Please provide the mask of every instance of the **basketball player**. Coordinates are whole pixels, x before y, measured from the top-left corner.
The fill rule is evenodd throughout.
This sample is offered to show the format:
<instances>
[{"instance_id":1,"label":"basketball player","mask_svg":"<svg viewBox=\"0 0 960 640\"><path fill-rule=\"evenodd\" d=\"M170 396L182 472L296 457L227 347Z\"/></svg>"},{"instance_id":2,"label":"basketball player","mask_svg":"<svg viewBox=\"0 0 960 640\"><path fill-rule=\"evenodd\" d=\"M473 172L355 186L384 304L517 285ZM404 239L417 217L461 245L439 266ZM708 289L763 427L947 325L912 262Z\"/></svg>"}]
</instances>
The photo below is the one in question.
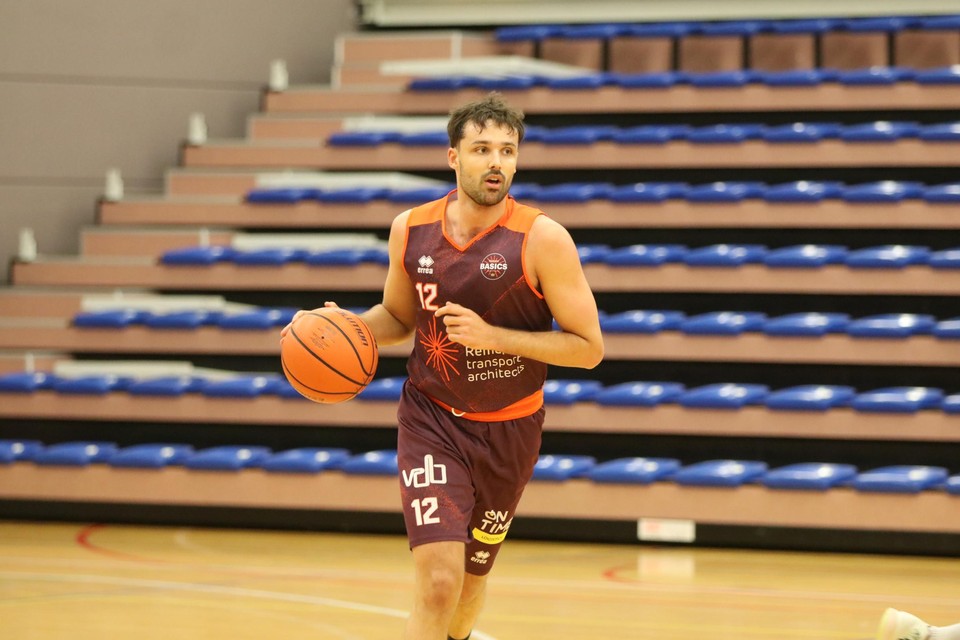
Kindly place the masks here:
<instances>
[{"instance_id":1,"label":"basketball player","mask_svg":"<svg viewBox=\"0 0 960 640\"><path fill-rule=\"evenodd\" d=\"M960 640L960 623L946 627L936 627L928 624L910 613L889 608L882 615L877 635L877 640Z\"/></svg>"},{"instance_id":2,"label":"basketball player","mask_svg":"<svg viewBox=\"0 0 960 640\"><path fill-rule=\"evenodd\" d=\"M449 118L447 162L456 175L457 188L445 197L401 213L392 223L388 245L390 258L382 302L362 314L381 346L402 342L414 335L414 347L408 362L408 377L398 409L398 455L403 512L415 569L414 603L403 636L408 640L468 639L484 601L487 579L538 457L544 418L543 389L548 364L593 369L602 359L604 350L595 300L582 270L577 249L567 230L538 210L521 204L508 195L516 170L524 131L523 114L507 105L496 92L482 100L455 109Z\"/></svg>"}]
</instances>

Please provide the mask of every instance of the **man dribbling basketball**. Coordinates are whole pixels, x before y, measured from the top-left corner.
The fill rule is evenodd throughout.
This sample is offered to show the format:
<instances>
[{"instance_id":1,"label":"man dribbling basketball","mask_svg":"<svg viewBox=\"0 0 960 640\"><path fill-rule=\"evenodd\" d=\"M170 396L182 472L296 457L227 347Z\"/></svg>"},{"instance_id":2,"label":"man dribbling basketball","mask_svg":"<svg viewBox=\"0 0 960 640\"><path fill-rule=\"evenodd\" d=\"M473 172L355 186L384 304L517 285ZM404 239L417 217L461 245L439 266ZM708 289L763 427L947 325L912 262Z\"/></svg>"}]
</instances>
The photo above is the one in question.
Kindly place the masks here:
<instances>
[{"instance_id":1,"label":"man dribbling basketball","mask_svg":"<svg viewBox=\"0 0 960 640\"><path fill-rule=\"evenodd\" d=\"M403 342L414 334L414 348L408 362L408 378L398 409L398 456L403 511L415 567L414 603L403 637L409 640L468 639L483 603L487 579L538 457L544 416L543 389L548 365L593 368L602 360L604 349L595 300L583 272L575 244L567 231L540 211L516 202L508 193L517 167L519 146L524 134L523 116L495 93L453 111L448 124L448 165L456 172L457 188L442 199L402 212L392 223L389 242L390 260L382 302L361 315L381 346Z\"/></svg>"}]
</instances>

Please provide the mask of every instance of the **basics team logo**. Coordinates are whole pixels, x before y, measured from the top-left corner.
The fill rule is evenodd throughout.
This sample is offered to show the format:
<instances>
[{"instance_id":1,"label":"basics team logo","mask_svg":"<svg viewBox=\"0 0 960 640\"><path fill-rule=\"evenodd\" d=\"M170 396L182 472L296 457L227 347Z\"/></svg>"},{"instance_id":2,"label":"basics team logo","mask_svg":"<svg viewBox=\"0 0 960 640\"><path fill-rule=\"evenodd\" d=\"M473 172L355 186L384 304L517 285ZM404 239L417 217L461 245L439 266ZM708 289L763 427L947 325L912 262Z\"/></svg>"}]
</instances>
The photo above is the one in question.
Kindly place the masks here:
<instances>
[{"instance_id":1,"label":"basics team logo","mask_svg":"<svg viewBox=\"0 0 960 640\"><path fill-rule=\"evenodd\" d=\"M484 258L480 265L480 272L487 280L496 280L502 277L506 272L508 268L506 259L500 253L491 253Z\"/></svg>"}]
</instances>

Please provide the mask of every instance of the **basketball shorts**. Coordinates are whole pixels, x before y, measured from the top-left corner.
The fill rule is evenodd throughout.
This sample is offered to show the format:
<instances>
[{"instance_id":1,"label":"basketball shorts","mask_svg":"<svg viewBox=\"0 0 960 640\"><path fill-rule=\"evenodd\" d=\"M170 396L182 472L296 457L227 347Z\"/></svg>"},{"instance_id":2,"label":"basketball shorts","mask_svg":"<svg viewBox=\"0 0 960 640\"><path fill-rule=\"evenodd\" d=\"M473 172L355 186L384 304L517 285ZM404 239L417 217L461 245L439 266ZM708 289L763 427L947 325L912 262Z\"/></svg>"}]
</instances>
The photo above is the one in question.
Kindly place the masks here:
<instances>
[{"instance_id":1,"label":"basketball shorts","mask_svg":"<svg viewBox=\"0 0 960 640\"><path fill-rule=\"evenodd\" d=\"M398 459L402 505L410 547L438 541L461 541L466 544L465 567L468 574L483 575L488 573L506 536L524 488L532 475L539 453L544 415L543 407L530 416L501 422L479 422L457 417L435 403L408 382L404 387L398 410Z\"/></svg>"}]
</instances>

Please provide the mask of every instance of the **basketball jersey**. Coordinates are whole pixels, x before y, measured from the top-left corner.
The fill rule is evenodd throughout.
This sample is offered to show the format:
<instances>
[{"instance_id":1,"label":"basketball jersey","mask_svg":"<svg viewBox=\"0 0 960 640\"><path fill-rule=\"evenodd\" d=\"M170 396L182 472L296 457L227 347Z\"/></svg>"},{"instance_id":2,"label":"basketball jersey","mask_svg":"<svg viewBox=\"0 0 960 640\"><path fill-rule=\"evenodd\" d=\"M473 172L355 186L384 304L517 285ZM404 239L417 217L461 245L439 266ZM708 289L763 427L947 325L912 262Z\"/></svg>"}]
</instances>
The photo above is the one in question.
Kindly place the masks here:
<instances>
[{"instance_id":1,"label":"basketball jersey","mask_svg":"<svg viewBox=\"0 0 960 640\"><path fill-rule=\"evenodd\" d=\"M420 306L417 316L413 349L407 367L410 382L440 405L470 419L490 421L511 419L533 414L542 404L547 365L542 362L496 351L469 349L448 339L442 320L433 313L447 302L460 304L474 311L490 325L528 331L549 331L552 327L552 315L542 295L532 287L525 274L524 257L527 235L535 219L544 212L516 202L508 195L504 214L496 223L463 246L459 246L445 234L444 222L447 205L455 190L442 199L416 207L410 211L402 263L419 296Z\"/></svg>"}]
</instances>

